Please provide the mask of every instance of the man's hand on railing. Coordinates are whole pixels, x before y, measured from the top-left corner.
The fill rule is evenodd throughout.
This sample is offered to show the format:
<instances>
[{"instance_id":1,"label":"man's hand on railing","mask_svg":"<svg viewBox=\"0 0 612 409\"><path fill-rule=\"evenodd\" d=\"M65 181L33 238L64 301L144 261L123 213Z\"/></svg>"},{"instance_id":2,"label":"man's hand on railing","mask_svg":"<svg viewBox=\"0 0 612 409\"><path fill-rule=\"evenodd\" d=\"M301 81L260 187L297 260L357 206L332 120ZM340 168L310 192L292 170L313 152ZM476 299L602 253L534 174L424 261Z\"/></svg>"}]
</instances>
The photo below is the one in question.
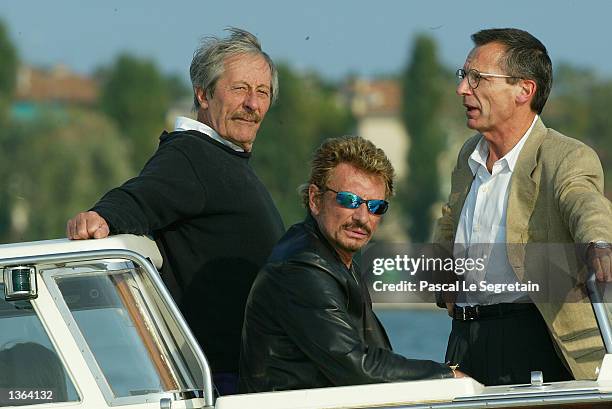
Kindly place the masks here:
<instances>
[{"instance_id":1,"label":"man's hand on railing","mask_svg":"<svg viewBox=\"0 0 612 409\"><path fill-rule=\"evenodd\" d=\"M589 244L587 252L587 260L589 268L595 273L597 281L602 282L612 282L612 245L609 243L601 241L597 241Z\"/></svg>"},{"instance_id":2,"label":"man's hand on railing","mask_svg":"<svg viewBox=\"0 0 612 409\"><path fill-rule=\"evenodd\" d=\"M86 212L81 212L67 222L66 235L70 240L78 240L94 238L98 239L107 237L110 230L106 220L94 211L90 211Z\"/></svg>"}]
</instances>

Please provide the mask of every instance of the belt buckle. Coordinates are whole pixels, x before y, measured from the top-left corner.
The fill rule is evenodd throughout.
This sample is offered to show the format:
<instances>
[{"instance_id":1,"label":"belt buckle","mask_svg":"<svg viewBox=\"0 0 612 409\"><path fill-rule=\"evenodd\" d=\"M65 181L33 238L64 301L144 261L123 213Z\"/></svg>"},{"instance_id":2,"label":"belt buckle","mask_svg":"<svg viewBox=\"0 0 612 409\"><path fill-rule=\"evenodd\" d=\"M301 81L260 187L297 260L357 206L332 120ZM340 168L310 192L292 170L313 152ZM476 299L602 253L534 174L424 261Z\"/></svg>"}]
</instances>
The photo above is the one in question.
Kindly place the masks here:
<instances>
[{"instance_id":1,"label":"belt buckle","mask_svg":"<svg viewBox=\"0 0 612 409\"><path fill-rule=\"evenodd\" d=\"M479 305L475 305L473 308L475 313L471 320L475 320L479 318L480 314Z\"/></svg>"},{"instance_id":2,"label":"belt buckle","mask_svg":"<svg viewBox=\"0 0 612 409\"><path fill-rule=\"evenodd\" d=\"M462 321L473 321L479 318L480 313L479 309L479 305L474 305L476 306L472 306L458 307L461 308L462 316L462 318L461 316Z\"/></svg>"}]
</instances>

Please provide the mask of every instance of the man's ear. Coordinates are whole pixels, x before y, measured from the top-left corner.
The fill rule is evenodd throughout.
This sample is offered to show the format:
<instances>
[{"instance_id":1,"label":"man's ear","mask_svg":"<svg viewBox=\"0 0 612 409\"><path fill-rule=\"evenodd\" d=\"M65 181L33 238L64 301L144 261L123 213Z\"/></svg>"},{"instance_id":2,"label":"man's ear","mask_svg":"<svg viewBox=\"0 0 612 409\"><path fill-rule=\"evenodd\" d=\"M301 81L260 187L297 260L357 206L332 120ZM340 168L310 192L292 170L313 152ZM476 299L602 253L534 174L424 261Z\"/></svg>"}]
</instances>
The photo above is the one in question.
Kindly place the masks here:
<instances>
[{"instance_id":1,"label":"man's ear","mask_svg":"<svg viewBox=\"0 0 612 409\"><path fill-rule=\"evenodd\" d=\"M197 86L194 90L201 109L208 109L208 102L205 90L201 87Z\"/></svg>"},{"instance_id":2,"label":"man's ear","mask_svg":"<svg viewBox=\"0 0 612 409\"><path fill-rule=\"evenodd\" d=\"M319 188L315 184L310 184L308 189L309 201L309 206L311 214L316 216L320 213L321 197Z\"/></svg>"},{"instance_id":3,"label":"man's ear","mask_svg":"<svg viewBox=\"0 0 612 409\"><path fill-rule=\"evenodd\" d=\"M534 97L537 89L537 85L535 81L527 79L519 80L519 92L516 98L517 103L522 104L530 103Z\"/></svg>"}]
</instances>

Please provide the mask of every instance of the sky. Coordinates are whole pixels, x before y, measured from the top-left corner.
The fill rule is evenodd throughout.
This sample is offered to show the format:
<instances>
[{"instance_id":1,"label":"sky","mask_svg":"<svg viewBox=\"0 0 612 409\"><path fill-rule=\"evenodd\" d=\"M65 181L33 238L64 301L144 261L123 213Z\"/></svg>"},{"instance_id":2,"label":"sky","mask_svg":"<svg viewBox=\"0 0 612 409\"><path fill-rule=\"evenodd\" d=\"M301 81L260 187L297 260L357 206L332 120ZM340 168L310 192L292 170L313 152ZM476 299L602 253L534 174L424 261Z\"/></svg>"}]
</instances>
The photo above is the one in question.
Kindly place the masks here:
<instances>
[{"instance_id":1,"label":"sky","mask_svg":"<svg viewBox=\"0 0 612 409\"><path fill-rule=\"evenodd\" d=\"M223 29L229 25L245 28L258 36L265 50L277 61L283 61L300 70L314 70L330 80L340 80L348 73L369 77L399 73L408 61L413 38L416 33L428 33L438 40L440 59L450 68L461 67L471 46L470 34L483 28L511 26L528 30L547 46L554 64L564 61L581 66L593 68L602 75L612 78L612 1L586 0L495 1L405 0L312 0L210 1L110 0L85 2L81 0L1 0L0 17L7 26L22 61L39 66L51 66L61 63L80 73L86 74L101 66L110 65L120 52L127 52L154 60L163 72L180 74L186 81L191 57L201 38L207 35L224 35Z\"/></svg>"}]
</instances>

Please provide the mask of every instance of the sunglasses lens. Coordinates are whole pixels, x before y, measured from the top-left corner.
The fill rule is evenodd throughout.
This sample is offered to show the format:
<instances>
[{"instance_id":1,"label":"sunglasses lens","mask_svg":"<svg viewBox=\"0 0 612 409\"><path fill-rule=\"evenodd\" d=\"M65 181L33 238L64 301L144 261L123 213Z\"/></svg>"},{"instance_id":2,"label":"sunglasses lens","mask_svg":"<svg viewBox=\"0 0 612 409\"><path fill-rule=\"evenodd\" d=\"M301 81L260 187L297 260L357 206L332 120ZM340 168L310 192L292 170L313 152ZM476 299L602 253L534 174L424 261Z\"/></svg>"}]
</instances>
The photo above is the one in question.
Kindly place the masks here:
<instances>
[{"instance_id":1,"label":"sunglasses lens","mask_svg":"<svg viewBox=\"0 0 612 409\"><path fill-rule=\"evenodd\" d=\"M371 214L381 215L385 213L388 209L388 202L384 200L364 200L357 195L351 192L341 191L336 194L336 199L337 203L343 207L351 209L355 209L359 207L362 203L366 203L368 210Z\"/></svg>"},{"instance_id":2,"label":"sunglasses lens","mask_svg":"<svg viewBox=\"0 0 612 409\"><path fill-rule=\"evenodd\" d=\"M346 208L353 209L358 208L361 203L361 199L355 194L348 192L339 192L336 196L336 201L342 206Z\"/></svg>"},{"instance_id":3,"label":"sunglasses lens","mask_svg":"<svg viewBox=\"0 0 612 409\"><path fill-rule=\"evenodd\" d=\"M367 206L368 204L368 209L372 214L381 215L385 213L388 209L388 204L389 203L384 200L369 200Z\"/></svg>"}]
</instances>

